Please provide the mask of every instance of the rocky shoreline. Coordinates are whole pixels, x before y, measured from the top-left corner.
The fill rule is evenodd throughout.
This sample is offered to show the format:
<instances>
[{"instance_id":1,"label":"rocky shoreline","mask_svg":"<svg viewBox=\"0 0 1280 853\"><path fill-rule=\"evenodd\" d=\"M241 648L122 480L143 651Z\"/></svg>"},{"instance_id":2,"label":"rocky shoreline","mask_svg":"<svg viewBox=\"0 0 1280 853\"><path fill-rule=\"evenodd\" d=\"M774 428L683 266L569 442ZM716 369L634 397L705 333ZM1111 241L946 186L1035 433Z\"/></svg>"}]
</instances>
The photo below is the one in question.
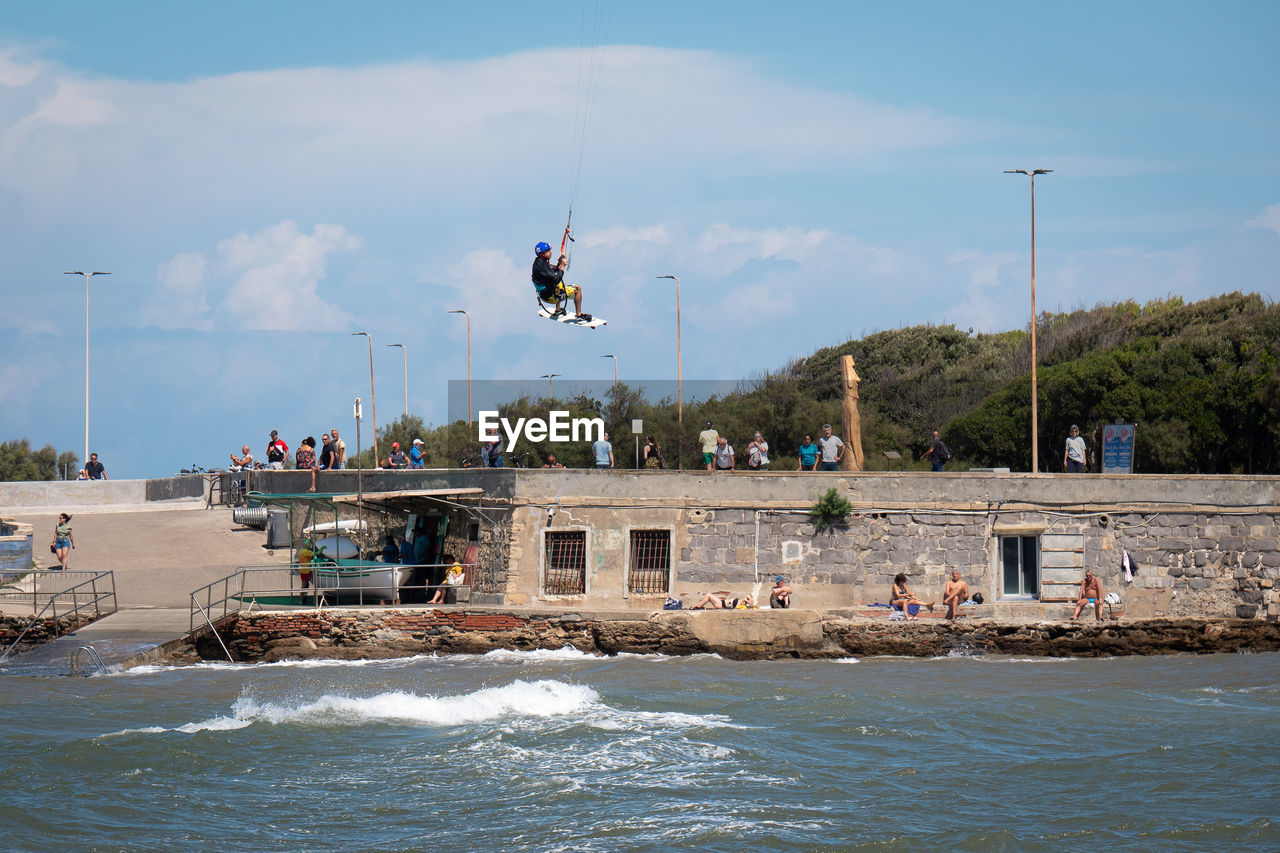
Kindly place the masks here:
<instances>
[{"instance_id":1,"label":"rocky shoreline","mask_svg":"<svg viewBox=\"0 0 1280 853\"><path fill-rule=\"evenodd\" d=\"M344 609L240 613L219 626L219 635L237 662L265 662L302 658L376 659L428 654L481 654L494 650L574 649L608 655L623 653L681 655L712 653L738 660L804 658L814 659L887 655L921 657L992 654L1056 657L1085 657L1192 653L1280 651L1280 623L1245 619L1152 619L1093 622L1015 622L925 619L903 622L815 611L734 611L630 613L573 613L529 610L404 608L391 610ZM209 631L169 657L172 664L227 659L222 647Z\"/></svg>"}]
</instances>

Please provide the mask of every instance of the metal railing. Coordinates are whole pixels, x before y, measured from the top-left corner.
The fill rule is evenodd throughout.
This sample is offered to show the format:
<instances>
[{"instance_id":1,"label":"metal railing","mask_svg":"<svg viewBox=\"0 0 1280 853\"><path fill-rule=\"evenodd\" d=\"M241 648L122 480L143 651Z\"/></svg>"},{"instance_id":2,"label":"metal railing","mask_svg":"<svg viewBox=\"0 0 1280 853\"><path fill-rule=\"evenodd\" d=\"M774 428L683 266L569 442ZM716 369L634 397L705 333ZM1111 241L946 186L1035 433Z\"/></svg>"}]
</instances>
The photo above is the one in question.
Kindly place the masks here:
<instances>
[{"instance_id":1,"label":"metal railing","mask_svg":"<svg viewBox=\"0 0 1280 853\"><path fill-rule=\"evenodd\" d=\"M85 652L95 672L106 672L108 668L99 654L92 645L86 645L78 648L71 653L69 660L69 676L85 676L90 675L79 662L80 654Z\"/></svg>"},{"instance_id":2,"label":"metal railing","mask_svg":"<svg viewBox=\"0 0 1280 853\"><path fill-rule=\"evenodd\" d=\"M0 656L2 662L32 629L46 619L51 621L55 638L59 635L59 619L91 611L95 619L116 612L117 606L113 571L32 571L21 580L31 579L31 589L12 584L0 588L0 605L5 612L12 614L15 608L25 609L29 601L34 618ZM104 606L109 601L109 610Z\"/></svg>"},{"instance_id":3,"label":"metal railing","mask_svg":"<svg viewBox=\"0 0 1280 853\"><path fill-rule=\"evenodd\" d=\"M245 566L228 575L191 592L189 627L192 634L206 626L213 630L217 622L234 613L267 608L320 608L328 606L352 606L367 607L457 603L469 600L471 588L468 577L475 569L474 565L462 564L466 573L462 584L401 583L400 570L408 570L410 579L424 571L445 573L452 564L400 564L388 563L357 566L334 566L330 564L299 565ZM438 595L442 601L432 601Z\"/></svg>"}]
</instances>

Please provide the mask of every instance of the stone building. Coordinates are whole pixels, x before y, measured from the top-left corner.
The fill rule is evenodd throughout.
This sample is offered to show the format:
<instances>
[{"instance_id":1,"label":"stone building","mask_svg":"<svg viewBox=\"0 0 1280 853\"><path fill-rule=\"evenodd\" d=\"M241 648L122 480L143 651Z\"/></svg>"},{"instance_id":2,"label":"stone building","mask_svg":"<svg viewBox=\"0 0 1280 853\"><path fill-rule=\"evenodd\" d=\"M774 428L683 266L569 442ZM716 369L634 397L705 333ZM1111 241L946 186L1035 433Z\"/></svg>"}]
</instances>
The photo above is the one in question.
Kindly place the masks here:
<instances>
[{"instance_id":1,"label":"stone building","mask_svg":"<svg viewBox=\"0 0 1280 853\"><path fill-rule=\"evenodd\" d=\"M477 470L365 472L362 494L389 512L448 517L454 552L475 543L481 556L471 578L476 603L535 604L615 610L655 610L667 599L718 591L766 596L774 576L783 575L795 590L796 607L827 609L852 608L886 601L893 575L904 572L920 597L939 600L946 577L956 568L999 614L1062 617L1087 568L1100 576L1105 592L1117 591L1127 616L1280 618L1274 583L1280 576L1280 478L1229 476L1000 474L996 473L823 473L709 474L705 472L487 469ZM855 508L844 523L818 533L808 519L808 509L833 486ZM252 489L285 493L297 488L293 472L255 472ZM323 491L355 491L355 471L325 473ZM1121 556L1126 550L1139 569L1131 580L1122 576Z\"/></svg>"}]
</instances>

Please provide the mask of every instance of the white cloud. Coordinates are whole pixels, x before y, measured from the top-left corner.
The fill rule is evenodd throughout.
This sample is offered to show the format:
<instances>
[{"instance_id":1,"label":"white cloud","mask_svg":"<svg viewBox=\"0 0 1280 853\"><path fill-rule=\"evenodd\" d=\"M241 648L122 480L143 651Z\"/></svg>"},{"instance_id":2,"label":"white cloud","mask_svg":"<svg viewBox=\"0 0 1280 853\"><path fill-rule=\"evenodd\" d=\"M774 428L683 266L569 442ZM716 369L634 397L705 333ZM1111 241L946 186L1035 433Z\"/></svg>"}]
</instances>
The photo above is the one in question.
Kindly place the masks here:
<instances>
[{"instance_id":1,"label":"white cloud","mask_svg":"<svg viewBox=\"0 0 1280 853\"><path fill-rule=\"evenodd\" d=\"M44 68L44 63L38 62L23 62L18 59L18 52L12 48L0 49L0 86L12 88L21 88L29 85L38 77Z\"/></svg>"},{"instance_id":2,"label":"white cloud","mask_svg":"<svg viewBox=\"0 0 1280 853\"><path fill-rule=\"evenodd\" d=\"M207 296L205 276L207 263L203 254L195 252L178 254L157 267L158 286L152 299L144 305L140 318L143 325L152 324L165 329L192 328L207 330L213 327Z\"/></svg>"},{"instance_id":3,"label":"white cloud","mask_svg":"<svg viewBox=\"0 0 1280 853\"><path fill-rule=\"evenodd\" d=\"M325 278L327 256L333 252L352 251L360 247L361 241L339 225L317 224L310 234L300 232L295 222L285 221L257 232L251 236L243 232L220 243L217 248L219 268L238 277L221 304L221 310L232 317L238 327L253 330L288 330L337 331L347 328L348 318L342 311L322 300L317 293L319 281Z\"/></svg>"},{"instance_id":4,"label":"white cloud","mask_svg":"<svg viewBox=\"0 0 1280 853\"><path fill-rule=\"evenodd\" d=\"M1267 206L1260 215L1246 223L1246 226L1266 228L1274 231L1280 235L1280 204Z\"/></svg>"}]
</instances>

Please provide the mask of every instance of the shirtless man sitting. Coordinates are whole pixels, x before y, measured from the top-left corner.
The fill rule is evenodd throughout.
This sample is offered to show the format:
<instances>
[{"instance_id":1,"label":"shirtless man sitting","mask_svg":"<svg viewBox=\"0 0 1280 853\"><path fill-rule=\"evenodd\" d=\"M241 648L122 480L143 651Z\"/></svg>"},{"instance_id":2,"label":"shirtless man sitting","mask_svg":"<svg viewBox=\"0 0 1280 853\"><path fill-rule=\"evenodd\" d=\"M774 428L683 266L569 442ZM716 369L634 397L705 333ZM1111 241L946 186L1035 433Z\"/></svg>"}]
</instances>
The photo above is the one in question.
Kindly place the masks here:
<instances>
[{"instance_id":1,"label":"shirtless man sitting","mask_svg":"<svg viewBox=\"0 0 1280 853\"><path fill-rule=\"evenodd\" d=\"M967 583L961 579L960 571L957 569L952 571L951 578L946 584L944 592L944 602L947 606L946 618L954 620L958 617L958 606L970 597Z\"/></svg>"},{"instance_id":2,"label":"shirtless man sitting","mask_svg":"<svg viewBox=\"0 0 1280 853\"><path fill-rule=\"evenodd\" d=\"M782 608L790 608L792 590L785 582L783 576L779 576L775 578L775 583L770 595L770 607L777 609Z\"/></svg>"},{"instance_id":3,"label":"shirtless man sitting","mask_svg":"<svg viewBox=\"0 0 1280 853\"><path fill-rule=\"evenodd\" d=\"M1086 570L1082 583L1076 608L1071 618L1077 620L1084 608L1090 605L1094 606L1097 620L1101 622L1102 616L1103 597L1099 580L1090 570Z\"/></svg>"}]
</instances>

